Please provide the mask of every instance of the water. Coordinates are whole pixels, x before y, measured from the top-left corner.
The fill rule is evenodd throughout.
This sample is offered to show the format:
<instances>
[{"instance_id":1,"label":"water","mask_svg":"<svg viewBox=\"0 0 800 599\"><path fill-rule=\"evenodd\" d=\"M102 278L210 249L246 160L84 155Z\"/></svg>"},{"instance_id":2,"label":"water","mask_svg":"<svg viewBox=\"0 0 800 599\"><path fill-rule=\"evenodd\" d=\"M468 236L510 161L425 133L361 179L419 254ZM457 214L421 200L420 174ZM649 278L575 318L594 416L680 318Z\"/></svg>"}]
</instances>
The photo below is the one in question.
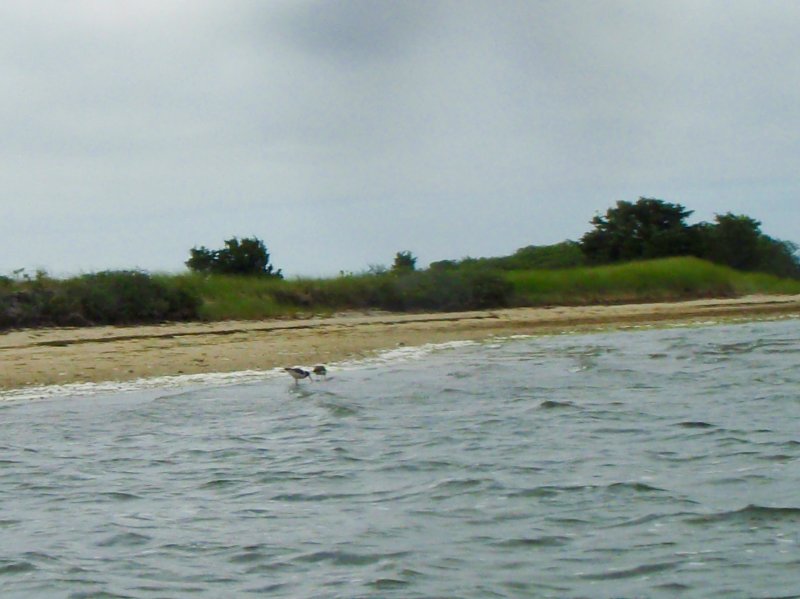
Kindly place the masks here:
<instances>
[{"instance_id":1,"label":"water","mask_svg":"<svg viewBox=\"0 0 800 599\"><path fill-rule=\"evenodd\" d=\"M10 395L0 405L0 595L4 597L404 597L800 597L800 374L798 320L502 340L421 351L408 348L372 362L340 366L325 380L294 385L288 376L263 373L201 384L172 383L113 392L101 387L35 401Z\"/></svg>"}]
</instances>

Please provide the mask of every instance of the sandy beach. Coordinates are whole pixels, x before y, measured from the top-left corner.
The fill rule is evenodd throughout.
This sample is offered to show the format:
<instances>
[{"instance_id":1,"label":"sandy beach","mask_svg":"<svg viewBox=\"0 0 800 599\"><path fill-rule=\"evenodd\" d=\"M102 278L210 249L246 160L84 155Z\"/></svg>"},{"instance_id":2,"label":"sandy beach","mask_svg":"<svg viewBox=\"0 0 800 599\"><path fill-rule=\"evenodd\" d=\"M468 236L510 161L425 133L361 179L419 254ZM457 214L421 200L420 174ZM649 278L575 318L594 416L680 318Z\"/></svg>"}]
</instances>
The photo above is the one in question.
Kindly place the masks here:
<instances>
[{"instance_id":1,"label":"sandy beach","mask_svg":"<svg viewBox=\"0 0 800 599\"><path fill-rule=\"evenodd\" d=\"M733 319L772 318L800 315L800 295L792 296L750 296L733 299L712 299L681 302L598 306L502 309L489 311L433 314L354 314L296 320L248 321L205 323L182 323L147 326L36 329L0 333L0 390L31 386L85 382L120 381L156 376L249 370L265 370L281 366L308 365L368 357L378 351L397 347L520 334L541 334L685 322L727 321Z\"/></svg>"}]
</instances>

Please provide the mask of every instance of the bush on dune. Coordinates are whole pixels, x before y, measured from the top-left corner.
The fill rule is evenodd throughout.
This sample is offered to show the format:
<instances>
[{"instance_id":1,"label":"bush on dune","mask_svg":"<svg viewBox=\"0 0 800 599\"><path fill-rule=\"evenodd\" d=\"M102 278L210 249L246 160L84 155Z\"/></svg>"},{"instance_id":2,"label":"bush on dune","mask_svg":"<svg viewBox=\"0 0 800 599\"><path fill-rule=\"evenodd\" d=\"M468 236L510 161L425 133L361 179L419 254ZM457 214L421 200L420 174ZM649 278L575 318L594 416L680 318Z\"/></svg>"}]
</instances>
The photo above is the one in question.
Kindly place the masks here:
<instances>
[{"instance_id":1,"label":"bush on dune","mask_svg":"<svg viewBox=\"0 0 800 599\"><path fill-rule=\"evenodd\" d=\"M7 328L37 326L68 326L147 323L192 320L197 318L202 299L198 296L179 286L169 279L156 278L138 271L105 271L62 281L52 279L40 272L35 279L27 279L0 287L0 327Z\"/></svg>"},{"instance_id":2,"label":"bush on dune","mask_svg":"<svg viewBox=\"0 0 800 599\"><path fill-rule=\"evenodd\" d=\"M87 275L68 281L66 285L68 296L80 306L81 312L89 322L107 324L126 324L140 322L158 322L168 320L188 320L196 317L201 300L186 290L138 271L106 271Z\"/></svg>"}]
</instances>

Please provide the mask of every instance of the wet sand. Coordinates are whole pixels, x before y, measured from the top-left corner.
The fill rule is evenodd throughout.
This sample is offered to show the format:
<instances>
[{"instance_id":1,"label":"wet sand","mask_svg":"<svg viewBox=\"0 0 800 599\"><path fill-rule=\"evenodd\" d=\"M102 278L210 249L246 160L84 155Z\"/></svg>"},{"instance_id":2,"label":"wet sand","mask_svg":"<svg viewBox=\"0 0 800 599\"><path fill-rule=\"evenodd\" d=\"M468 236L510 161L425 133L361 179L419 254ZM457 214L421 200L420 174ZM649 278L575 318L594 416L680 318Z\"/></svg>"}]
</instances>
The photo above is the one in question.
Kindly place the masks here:
<instances>
[{"instance_id":1,"label":"wet sand","mask_svg":"<svg viewBox=\"0 0 800 599\"><path fill-rule=\"evenodd\" d=\"M11 389L37 385L114 381L171 375L270 369L281 366L312 365L367 357L378 351L397 347L520 334L542 334L672 323L800 316L800 295L792 296L750 296L733 299L713 299L682 302L573 307L523 308L439 314L352 314L300 320L234 321L211 323L184 323L147 326L40 329L13 331L0 334L0 389Z\"/></svg>"}]
</instances>

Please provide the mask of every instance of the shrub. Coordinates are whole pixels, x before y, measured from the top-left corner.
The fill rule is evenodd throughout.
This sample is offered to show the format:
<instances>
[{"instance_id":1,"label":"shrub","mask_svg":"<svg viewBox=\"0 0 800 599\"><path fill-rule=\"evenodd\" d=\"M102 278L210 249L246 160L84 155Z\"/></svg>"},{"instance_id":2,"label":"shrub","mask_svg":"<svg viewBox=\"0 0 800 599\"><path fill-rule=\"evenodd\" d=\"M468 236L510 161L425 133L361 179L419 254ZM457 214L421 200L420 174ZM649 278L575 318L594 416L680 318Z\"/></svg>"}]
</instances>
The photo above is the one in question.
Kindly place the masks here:
<instances>
[{"instance_id":1,"label":"shrub","mask_svg":"<svg viewBox=\"0 0 800 599\"><path fill-rule=\"evenodd\" d=\"M204 247L190 249L190 258L185 263L192 271L209 274L260 275L283 279L281 269L276 270L270 263L270 256L263 241L254 237L241 239L235 237L225 241L225 247L219 250L210 250Z\"/></svg>"},{"instance_id":2,"label":"shrub","mask_svg":"<svg viewBox=\"0 0 800 599\"><path fill-rule=\"evenodd\" d=\"M101 324L130 324L142 322L159 322L169 320L189 320L197 318L202 301L199 295L177 285L169 279L155 279L144 273L136 271L106 271L63 281L52 280L44 276L17 282L9 289L0 289L0 328L54 325L59 326L71 326Z\"/></svg>"},{"instance_id":3,"label":"shrub","mask_svg":"<svg viewBox=\"0 0 800 599\"><path fill-rule=\"evenodd\" d=\"M154 279L146 273L135 271L106 271L98 273L89 274L67 282L69 297L67 303L71 300L80 307L80 313L87 321L97 324L127 324L141 322L156 322L168 320L185 320L196 318L200 304L200 299L185 289Z\"/></svg>"},{"instance_id":4,"label":"shrub","mask_svg":"<svg viewBox=\"0 0 800 599\"><path fill-rule=\"evenodd\" d=\"M409 274L396 279L397 293L391 296L391 302L381 307L392 310L424 310L447 311L479 309L507 306L510 301L512 286L500 272L483 268L460 268L458 269L433 269Z\"/></svg>"},{"instance_id":5,"label":"shrub","mask_svg":"<svg viewBox=\"0 0 800 599\"><path fill-rule=\"evenodd\" d=\"M506 256L483 258L465 258L459 261L451 260L441 260L430 264L430 270L450 270L458 268L483 268L489 270L499 270L508 271L512 270L569 268L583 265L587 262L578 242L568 240L556 244L541 246L530 245L519 249L510 255Z\"/></svg>"}]
</instances>

